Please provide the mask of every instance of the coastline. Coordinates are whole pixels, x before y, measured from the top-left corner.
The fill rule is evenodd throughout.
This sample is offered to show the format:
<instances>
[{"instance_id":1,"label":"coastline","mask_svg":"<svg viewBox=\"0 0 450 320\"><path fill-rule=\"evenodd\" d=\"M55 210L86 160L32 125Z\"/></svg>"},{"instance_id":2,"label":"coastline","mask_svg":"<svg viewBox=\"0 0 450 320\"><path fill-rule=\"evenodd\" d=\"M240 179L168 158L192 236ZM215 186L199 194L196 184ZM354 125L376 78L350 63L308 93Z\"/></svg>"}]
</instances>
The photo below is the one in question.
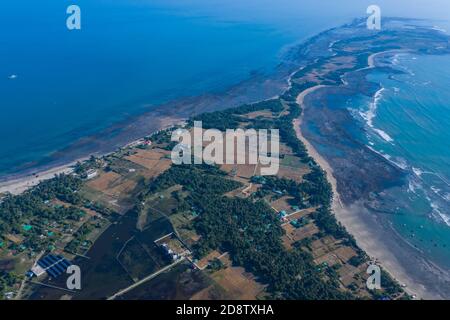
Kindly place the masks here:
<instances>
[{"instance_id":1,"label":"coastline","mask_svg":"<svg viewBox=\"0 0 450 320\"><path fill-rule=\"evenodd\" d=\"M255 83L260 84L258 75L254 79L250 78L230 87L222 94L212 96L207 94L197 97L190 97L177 100L164 104L148 112L114 125L106 131L106 140L108 131L134 132L137 127L149 126L147 132L141 131L112 145L111 150L105 150L98 152L89 151L88 153L76 155L70 159L59 161L38 167L33 170L30 169L16 175L12 175L0 176L0 194L9 192L14 195L20 194L42 181L53 178L55 175L63 173L70 173L74 164L87 160L91 155L98 156L104 156L120 148L125 147L135 141L159 131L172 126L179 122L183 121L192 115L192 111L188 111L193 107L198 110L193 111L199 113L218 110L218 105L224 103L222 95L227 99L231 97L230 101L238 100L234 104L241 104L246 102L241 100L247 90L251 92ZM285 65L278 70L279 74L272 78L267 78L263 86L267 89L267 86L276 87L281 90L281 94L274 94L270 93L269 96L263 99L255 99L256 102L279 97L286 89L291 87L291 77L305 66L289 69ZM103 138L103 132L100 132L98 137L86 137L72 144L76 146L79 143L83 149L86 143L95 143L103 147L103 141L97 141ZM369 56L369 65L374 63L375 56L386 52L380 52ZM58 154L66 151L73 152L71 146L57 151ZM152 123L150 126L143 124L151 117ZM292 48L303 47L303 42L292 46ZM305 96L310 92L311 87L302 95ZM212 105L208 108L206 105ZM284 89L282 84L284 81Z\"/></svg>"},{"instance_id":2,"label":"coastline","mask_svg":"<svg viewBox=\"0 0 450 320\"><path fill-rule=\"evenodd\" d=\"M84 136L59 149L52 151L48 156L29 163L22 164L20 168L11 172L0 172L0 195L11 190L13 194L18 194L35 185L37 180L41 181L47 179L53 178L54 174L61 173L68 169L79 161L81 162L92 156L100 157L107 155L136 141L184 121L194 115L206 112L211 112L239 106L245 104L253 103L277 97L289 87L288 80L292 74L301 65L292 57L288 57L286 61L281 64L269 74L254 74L239 82L225 88L219 92L205 92L197 96L182 96L156 106L148 105L148 110L121 120L104 129L91 135ZM289 50L294 52L294 48L302 47L300 43L291 46Z\"/></svg>"},{"instance_id":3,"label":"coastline","mask_svg":"<svg viewBox=\"0 0 450 320\"><path fill-rule=\"evenodd\" d=\"M29 189L39 184L40 182L51 179L60 174L69 174L73 172L73 167L79 162L83 162L89 159L90 155L95 155L91 154L62 165L51 167L47 169L39 170L34 173L21 176L0 182L0 195L8 193L15 195L19 195ZM164 124L160 127L161 128L151 133L157 133L158 131L167 129L175 125L180 122L180 119L167 117L162 119ZM128 142L119 148L126 148L143 139L144 137ZM97 156L106 156L111 153L104 153L102 154L95 154Z\"/></svg>"},{"instance_id":4,"label":"coastline","mask_svg":"<svg viewBox=\"0 0 450 320\"><path fill-rule=\"evenodd\" d=\"M377 67L376 57L381 56L388 54L395 54L410 53L414 51L410 50L402 50L396 49L392 50L393 49L379 52L372 54L368 57L368 67L366 68L372 69Z\"/></svg>"},{"instance_id":5,"label":"coastline","mask_svg":"<svg viewBox=\"0 0 450 320\"><path fill-rule=\"evenodd\" d=\"M315 148L303 135L301 129L303 118L303 111L301 115L292 122L298 139L304 144L309 154L320 166L326 172L327 180L331 183L333 194L332 209L337 219L355 239L357 243L369 256L373 260L383 267L392 277L402 285L404 290L410 295L418 299L427 299L437 298L433 295L429 295L424 286L417 283L409 276L397 260L395 256L383 242L379 235L368 227L368 223L361 217L359 210L364 208L356 206L349 208L344 205L337 190L337 181L333 174L333 168ZM296 100L299 106L305 108L304 100L307 95L317 90L326 86L322 85L318 85L302 91L298 96Z\"/></svg>"},{"instance_id":6,"label":"coastline","mask_svg":"<svg viewBox=\"0 0 450 320\"><path fill-rule=\"evenodd\" d=\"M297 137L305 146L307 150L309 155L317 162L326 173L327 179L330 184L331 184L333 192L332 209L343 208L343 205L338 192L337 191L337 182L333 174L333 169L325 159L321 156L310 142L306 140L301 131L301 127L303 118L301 114L297 119L294 119L293 124ZM318 85L307 89L301 92L298 96L296 100L297 104L303 108L304 108L304 98L309 94L321 88L327 87L324 85Z\"/></svg>"},{"instance_id":7,"label":"coastline","mask_svg":"<svg viewBox=\"0 0 450 320\"><path fill-rule=\"evenodd\" d=\"M10 193L13 195L18 195L24 192L30 188L37 185L42 181L54 178L56 175L63 174L68 174L74 171L72 167L78 162L76 161L65 165L59 166L30 175L11 180L9 180L0 183L0 194L5 193ZM83 158L78 161L87 160Z\"/></svg>"},{"instance_id":8,"label":"coastline","mask_svg":"<svg viewBox=\"0 0 450 320\"><path fill-rule=\"evenodd\" d=\"M346 207L341 200L346 198L340 195L337 190L338 181L342 183L341 179L336 179L335 173L329 162L325 159L305 137L302 132L303 113L292 122L298 139L303 142L309 154L324 170L333 190L332 209L337 219L356 240L357 244L372 258L378 262L391 276L401 284L406 284L404 290L411 295L424 299L435 298L425 287L413 279L412 275L407 273L405 259L401 259L397 256L398 250L389 245L401 239L394 229L387 227L393 230L383 230L377 219L366 210L363 203L355 203ZM78 160L65 165L55 166L24 176L0 182L0 193L7 191L17 195L44 180L53 178L57 174L70 172L72 167ZM148 113L154 116L152 125L154 125L152 132L160 131L163 121L169 127L178 121L177 116L189 117L194 112L201 113L211 111L209 107L200 105L199 110L192 111L190 107L195 104L195 100L190 103L180 102L177 109L168 114L162 113ZM377 57L390 53L398 52L400 50L388 50L370 55L367 62L368 66L362 69L371 69L381 66L377 62ZM305 108L304 100L306 96L321 88L329 87L325 85L316 85L301 92L296 98L297 104ZM135 127L140 127L143 123L139 117L129 124ZM124 143L117 146L117 149L128 145ZM94 155L99 156L109 154L100 152ZM289 76L288 82L289 88L291 84ZM412 258L406 261L415 262ZM80 161L88 159L84 156ZM336 174L340 173L336 169ZM403 246L398 243L398 247Z\"/></svg>"}]
</instances>

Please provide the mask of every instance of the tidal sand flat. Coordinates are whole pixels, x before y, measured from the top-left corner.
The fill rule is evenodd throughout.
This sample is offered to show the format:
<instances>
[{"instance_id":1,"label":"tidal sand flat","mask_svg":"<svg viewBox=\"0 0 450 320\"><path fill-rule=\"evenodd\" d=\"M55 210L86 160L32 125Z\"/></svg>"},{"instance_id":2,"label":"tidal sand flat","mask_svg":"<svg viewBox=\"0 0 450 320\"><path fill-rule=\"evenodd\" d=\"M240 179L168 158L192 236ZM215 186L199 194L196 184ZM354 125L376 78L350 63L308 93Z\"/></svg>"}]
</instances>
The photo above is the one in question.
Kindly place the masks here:
<instances>
[{"instance_id":1,"label":"tidal sand flat","mask_svg":"<svg viewBox=\"0 0 450 320\"><path fill-rule=\"evenodd\" d=\"M306 87L316 87L307 94L298 96L304 107L301 129L302 139L309 141L309 149L336 180L336 189L346 210L336 212L338 218L356 238L361 247L378 260L411 292L423 298L449 298L448 236L450 231L447 225L448 203L445 167L448 162L448 143L445 137L447 131L439 126L445 125L446 112L439 111L436 115L445 114L442 120L431 116L432 110L445 108L445 90L437 90L432 95L434 105L425 101L430 95L425 92L425 98L421 98L416 88L414 98L404 105L397 105L395 110L385 105L378 121L376 105L381 102L385 91L398 94L407 89L398 82L404 77L414 77L415 71L397 67L401 56L419 55L416 59L434 59L436 65L449 57L448 34L420 26L401 28L396 22L390 25L386 24L383 31L376 34L367 33L363 30L355 31L360 37L339 39L330 47L332 54L294 77L293 81ZM421 184L423 197L414 192L416 177L422 173L411 163L418 163L416 157L421 158L424 167L434 166L434 170L421 169L435 176L434 184L426 190L426 183ZM421 146L416 134L437 144L434 150L429 146L428 150L412 150ZM421 85L435 77L432 72L413 79ZM436 126L434 131L416 124L426 125L429 121ZM392 114L397 112L404 113L403 119ZM385 82L375 81L384 74ZM398 146L403 153L399 157L399 151L393 146ZM337 36L331 32L327 35L332 38ZM422 113L413 111L418 106ZM325 84L325 88L316 86ZM438 97L441 91L444 96ZM426 137L427 133L434 133Z\"/></svg>"}]
</instances>

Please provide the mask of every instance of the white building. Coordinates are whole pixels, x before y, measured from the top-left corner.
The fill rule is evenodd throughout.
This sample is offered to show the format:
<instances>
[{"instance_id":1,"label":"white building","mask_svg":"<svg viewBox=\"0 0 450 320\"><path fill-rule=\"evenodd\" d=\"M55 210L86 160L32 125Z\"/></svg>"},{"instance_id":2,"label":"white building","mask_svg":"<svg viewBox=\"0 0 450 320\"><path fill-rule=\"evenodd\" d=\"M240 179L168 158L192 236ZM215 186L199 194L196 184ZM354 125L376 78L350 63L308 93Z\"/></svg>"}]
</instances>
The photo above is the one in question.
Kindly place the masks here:
<instances>
[{"instance_id":1,"label":"white building","mask_svg":"<svg viewBox=\"0 0 450 320\"><path fill-rule=\"evenodd\" d=\"M97 170L96 170L90 169L92 170L87 171L87 179L91 179L97 176L98 174Z\"/></svg>"}]
</instances>

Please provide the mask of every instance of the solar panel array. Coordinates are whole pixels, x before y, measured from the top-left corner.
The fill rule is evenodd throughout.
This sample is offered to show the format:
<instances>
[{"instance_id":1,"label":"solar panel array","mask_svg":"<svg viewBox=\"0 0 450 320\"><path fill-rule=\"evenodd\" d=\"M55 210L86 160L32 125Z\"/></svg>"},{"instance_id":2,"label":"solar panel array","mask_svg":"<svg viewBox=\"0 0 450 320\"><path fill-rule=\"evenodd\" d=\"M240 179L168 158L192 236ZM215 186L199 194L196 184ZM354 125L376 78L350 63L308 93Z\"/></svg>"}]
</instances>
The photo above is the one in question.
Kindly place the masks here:
<instances>
[{"instance_id":1,"label":"solar panel array","mask_svg":"<svg viewBox=\"0 0 450 320\"><path fill-rule=\"evenodd\" d=\"M42 267L51 277L55 278L66 272L67 268L71 265L71 263L61 255L57 255L49 254L43 258L38 261L38 265Z\"/></svg>"}]
</instances>

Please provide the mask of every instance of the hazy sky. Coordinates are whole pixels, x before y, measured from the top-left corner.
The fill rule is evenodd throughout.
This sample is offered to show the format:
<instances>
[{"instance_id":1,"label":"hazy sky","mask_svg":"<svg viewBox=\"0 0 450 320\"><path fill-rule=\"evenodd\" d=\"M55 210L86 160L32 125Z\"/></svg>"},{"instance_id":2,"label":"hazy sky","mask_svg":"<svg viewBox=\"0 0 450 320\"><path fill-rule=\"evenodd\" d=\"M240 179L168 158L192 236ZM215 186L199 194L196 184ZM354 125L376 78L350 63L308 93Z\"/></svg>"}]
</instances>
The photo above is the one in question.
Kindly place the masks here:
<instances>
[{"instance_id":1,"label":"hazy sky","mask_svg":"<svg viewBox=\"0 0 450 320\"><path fill-rule=\"evenodd\" d=\"M357 13L373 4L378 5L389 15L430 18L439 19L450 19L450 0L131 0L133 1L155 3L163 3L164 5L181 6L188 8L202 7L208 10L232 13L234 15L245 15L256 10L259 16L267 15L269 17L274 17L281 14L285 15L289 19L297 14L303 15L308 13L317 14L321 12L325 15Z\"/></svg>"},{"instance_id":2,"label":"hazy sky","mask_svg":"<svg viewBox=\"0 0 450 320\"><path fill-rule=\"evenodd\" d=\"M153 5L158 4L163 7L170 7L188 13L202 14L220 19L225 19L253 22L260 22L264 24L272 24L279 28L284 28L289 32L296 33L296 29L304 27L308 28L313 25L317 28L318 24L324 28L338 25L347 21L352 18L365 16L367 7L372 4L380 6L382 11L382 15L446 20L450 20L450 0L186 0L138 0L141 4L147 2ZM448 27L449 22L441 24ZM304 35L304 31L299 33Z\"/></svg>"}]
</instances>

